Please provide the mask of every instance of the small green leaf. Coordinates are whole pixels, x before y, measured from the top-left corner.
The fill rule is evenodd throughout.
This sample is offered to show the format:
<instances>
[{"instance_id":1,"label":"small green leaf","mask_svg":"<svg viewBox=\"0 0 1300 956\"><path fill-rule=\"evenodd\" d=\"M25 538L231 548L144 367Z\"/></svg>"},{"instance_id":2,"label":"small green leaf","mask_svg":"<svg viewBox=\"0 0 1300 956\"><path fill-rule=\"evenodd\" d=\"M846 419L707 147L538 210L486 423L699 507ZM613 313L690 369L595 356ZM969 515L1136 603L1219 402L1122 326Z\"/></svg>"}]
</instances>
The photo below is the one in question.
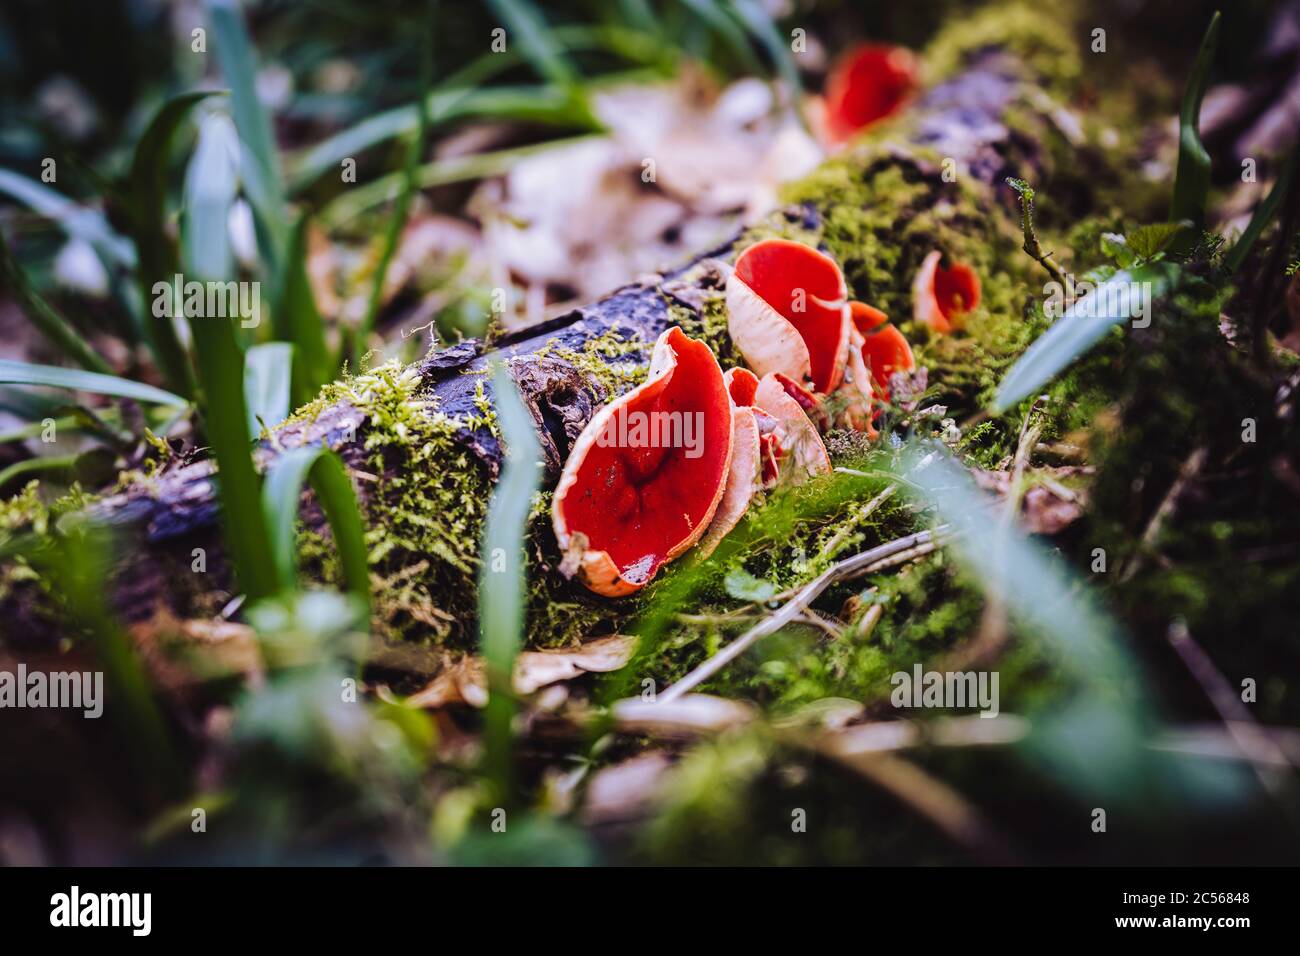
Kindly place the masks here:
<instances>
[{"instance_id":1,"label":"small green leaf","mask_svg":"<svg viewBox=\"0 0 1300 956\"><path fill-rule=\"evenodd\" d=\"M780 77L795 105L795 110L802 122L803 118L799 105L802 97L802 86L792 50L788 41L781 33L764 5L756 0L731 0L731 4L749 31L766 49L776 66Z\"/></svg>"},{"instance_id":2,"label":"small green leaf","mask_svg":"<svg viewBox=\"0 0 1300 956\"><path fill-rule=\"evenodd\" d=\"M290 383L294 346L286 342L271 342L250 347L245 354L244 386L245 398L248 409L250 438L256 439L261 432L263 422L270 428L287 418L290 407Z\"/></svg>"},{"instance_id":3,"label":"small green leaf","mask_svg":"<svg viewBox=\"0 0 1300 956\"><path fill-rule=\"evenodd\" d=\"M1100 238L1100 246L1102 253L1108 257L1121 268L1128 268L1133 265L1137 257L1134 251L1130 246L1126 235L1115 233L1103 233Z\"/></svg>"},{"instance_id":4,"label":"small green leaf","mask_svg":"<svg viewBox=\"0 0 1300 956\"><path fill-rule=\"evenodd\" d=\"M742 568L735 568L727 573L724 580L724 586L728 595L737 600L759 603L763 603L772 599L776 592L775 586L770 582L756 577Z\"/></svg>"},{"instance_id":5,"label":"small green leaf","mask_svg":"<svg viewBox=\"0 0 1300 956\"><path fill-rule=\"evenodd\" d=\"M1131 231L1127 235L1127 244L1140 260L1149 260L1167 249L1173 241L1183 230L1192 227L1190 222L1160 223L1145 225Z\"/></svg>"},{"instance_id":6,"label":"small green leaf","mask_svg":"<svg viewBox=\"0 0 1300 956\"><path fill-rule=\"evenodd\" d=\"M764 68L748 40L745 31L734 17L730 15L724 7L713 0L680 0L683 6L687 8L714 33L718 35L735 56L746 73L760 75L764 73Z\"/></svg>"}]
</instances>

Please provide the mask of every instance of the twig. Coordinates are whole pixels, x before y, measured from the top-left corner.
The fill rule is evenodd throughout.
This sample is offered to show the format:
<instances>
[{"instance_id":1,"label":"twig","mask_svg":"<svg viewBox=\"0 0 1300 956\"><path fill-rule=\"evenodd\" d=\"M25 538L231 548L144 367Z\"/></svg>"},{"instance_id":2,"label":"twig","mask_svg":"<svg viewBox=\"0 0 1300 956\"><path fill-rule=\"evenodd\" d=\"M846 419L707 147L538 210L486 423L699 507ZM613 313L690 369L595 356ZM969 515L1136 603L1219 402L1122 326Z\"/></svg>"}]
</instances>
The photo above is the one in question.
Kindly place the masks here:
<instances>
[{"instance_id":1,"label":"twig","mask_svg":"<svg viewBox=\"0 0 1300 956\"><path fill-rule=\"evenodd\" d=\"M1278 780L1264 768L1277 764L1290 765L1287 755L1274 740L1261 731L1254 717L1208 655L1192 637L1185 623L1178 618L1167 629L1167 639L1198 683L1222 719L1229 734L1242 753L1250 760L1264 789L1276 797L1279 791Z\"/></svg>"},{"instance_id":2,"label":"twig","mask_svg":"<svg viewBox=\"0 0 1300 956\"><path fill-rule=\"evenodd\" d=\"M794 620L831 584L869 571L876 565L923 546L934 546L949 530L947 526L941 526L933 531L922 531L887 543L837 562L808 584L778 610L657 696L660 701L674 700L710 678L759 640L779 630Z\"/></svg>"},{"instance_id":3,"label":"twig","mask_svg":"<svg viewBox=\"0 0 1300 956\"><path fill-rule=\"evenodd\" d=\"M1073 286L1073 282L1060 266L1051 259L1052 253L1043 253L1033 220L1035 190L1023 180L1009 177L1006 182L1019 196L1022 215L1023 251L1040 264L1049 274L1067 293Z\"/></svg>"},{"instance_id":4,"label":"twig","mask_svg":"<svg viewBox=\"0 0 1300 956\"><path fill-rule=\"evenodd\" d=\"M1019 510L1023 495L1024 473L1042 430L1041 423L1031 426L1030 423L1041 402L1035 400L1025 414L1019 434L1003 510L998 519L1000 527L992 547L1000 549L1010 533ZM991 594L984 607L978 632L974 644L964 653L977 659L995 656L1008 641L1008 622L1005 602ZM1001 555L996 555L994 559L1001 563Z\"/></svg>"},{"instance_id":5,"label":"twig","mask_svg":"<svg viewBox=\"0 0 1300 956\"><path fill-rule=\"evenodd\" d=\"M932 776L910 761L885 753L862 754L842 751L832 743L813 747L816 752L852 770L892 795L915 811L956 842L967 847L990 862L1004 864L1015 863L1018 858L1010 843L972 803L948 784Z\"/></svg>"},{"instance_id":6,"label":"twig","mask_svg":"<svg viewBox=\"0 0 1300 956\"><path fill-rule=\"evenodd\" d=\"M1138 549L1130 559L1120 575L1120 583L1128 583L1142 566L1145 552L1152 549L1164 526L1176 511L1177 503L1185 488L1201 471L1208 456L1208 450L1204 445L1195 449L1183 463L1177 477L1149 522L1140 540Z\"/></svg>"},{"instance_id":7,"label":"twig","mask_svg":"<svg viewBox=\"0 0 1300 956\"><path fill-rule=\"evenodd\" d=\"M864 505L855 518L853 524L857 524L864 520L877 510L887 499L897 491L897 484L891 484ZM828 541L823 549L824 554L833 555L838 547L849 536L851 525L841 529Z\"/></svg>"}]
</instances>

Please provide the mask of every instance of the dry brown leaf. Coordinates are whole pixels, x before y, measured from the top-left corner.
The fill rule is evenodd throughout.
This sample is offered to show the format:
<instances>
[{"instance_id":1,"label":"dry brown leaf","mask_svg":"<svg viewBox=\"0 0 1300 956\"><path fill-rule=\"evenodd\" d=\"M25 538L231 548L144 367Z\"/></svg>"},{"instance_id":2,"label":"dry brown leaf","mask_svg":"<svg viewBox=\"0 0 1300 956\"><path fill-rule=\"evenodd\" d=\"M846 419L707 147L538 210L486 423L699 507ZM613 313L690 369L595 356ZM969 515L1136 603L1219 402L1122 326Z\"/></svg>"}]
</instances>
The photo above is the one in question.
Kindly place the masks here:
<instances>
[{"instance_id":1,"label":"dry brown leaf","mask_svg":"<svg viewBox=\"0 0 1300 956\"><path fill-rule=\"evenodd\" d=\"M1083 513L1083 493L1065 487L1060 480L1083 473L1080 468L1072 466L1029 469L1026 473L1027 480L1041 482L1033 485L1023 495L1019 512L1020 521L1025 530L1032 534L1055 535L1080 518ZM971 473L978 487L1004 498L1010 488L1011 476L1009 472L972 469Z\"/></svg>"},{"instance_id":2,"label":"dry brown leaf","mask_svg":"<svg viewBox=\"0 0 1300 956\"><path fill-rule=\"evenodd\" d=\"M671 757L663 751L651 751L602 769L592 777L587 788L580 816L583 823L589 826L632 822L643 818L651 808L673 763Z\"/></svg>"},{"instance_id":3,"label":"dry brown leaf","mask_svg":"<svg viewBox=\"0 0 1300 956\"><path fill-rule=\"evenodd\" d=\"M585 673L601 673L616 670L627 663L635 649L636 637L615 635L586 642L575 648L558 648L523 652L517 656L513 678L515 692L528 695L548 685L577 678ZM480 708L486 705L488 696L485 664L481 657L467 656L449 666L424 688L406 700L410 706L434 709L458 703Z\"/></svg>"},{"instance_id":4,"label":"dry brown leaf","mask_svg":"<svg viewBox=\"0 0 1300 956\"><path fill-rule=\"evenodd\" d=\"M613 705L612 712L618 729L624 732L669 737L688 737L719 732L748 723L755 715L754 707L742 702L705 694L687 694L669 701L650 701L634 698L620 700Z\"/></svg>"}]
</instances>

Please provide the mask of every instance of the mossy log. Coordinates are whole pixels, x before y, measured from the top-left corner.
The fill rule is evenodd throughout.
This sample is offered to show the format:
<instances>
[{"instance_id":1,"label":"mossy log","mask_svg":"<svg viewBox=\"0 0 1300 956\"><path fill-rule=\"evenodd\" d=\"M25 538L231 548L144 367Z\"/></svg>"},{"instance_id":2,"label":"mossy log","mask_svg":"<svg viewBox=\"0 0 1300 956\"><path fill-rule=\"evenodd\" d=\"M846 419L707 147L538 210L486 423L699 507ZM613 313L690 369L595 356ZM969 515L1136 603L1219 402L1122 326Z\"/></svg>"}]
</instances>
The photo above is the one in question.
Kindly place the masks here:
<instances>
[{"instance_id":1,"label":"mossy log","mask_svg":"<svg viewBox=\"0 0 1300 956\"><path fill-rule=\"evenodd\" d=\"M558 473L571 444L597 407L642 379L654 339L672 323L710 342L725 365L739 361L728 339L722 303L723 263L756 237L777 234L817 243L840 262L852 294L904 320L910 313L910 277L934 248L973 264L984 278L983 314L1019 316L1031 262L1019 252L1017 200L1004 181L1013 176L1040 183L1069 151L1074 163L1106 165L1106 159L1071 145L1061 120L1059 95L1078 71L1078 45L1055 15L1015 6L968 18L941 33L924 56L930 88L905 111L787 190L785 208L680 268L642 280L544 324L484 342L474 340L434 351L412 367L385 366L333 385L271 434L255 452L263 468L283 449L318 443L338 451L352 472L369 526L372 570L378 583L375 630L390 637L471 638L478 535L502 452L495 425L490 366L504 360L535 420L550 480ZM235 595L222 559L213 464L171 462L146 479L94 505L93 512L130 540L114 578L115 603L126 620L140 627L161 616L185 618L213 615ZM328 533L309 494L304 504L303 562L328 577L332 574ZM540 572L562 588L540 508L534 554ZM552 643L572 638L561 629L546 635L539 620L534 639ZM569 586L553 603L590 601ZM971 391L987 385L973 369Z\"/></svg>"}]
</instances>

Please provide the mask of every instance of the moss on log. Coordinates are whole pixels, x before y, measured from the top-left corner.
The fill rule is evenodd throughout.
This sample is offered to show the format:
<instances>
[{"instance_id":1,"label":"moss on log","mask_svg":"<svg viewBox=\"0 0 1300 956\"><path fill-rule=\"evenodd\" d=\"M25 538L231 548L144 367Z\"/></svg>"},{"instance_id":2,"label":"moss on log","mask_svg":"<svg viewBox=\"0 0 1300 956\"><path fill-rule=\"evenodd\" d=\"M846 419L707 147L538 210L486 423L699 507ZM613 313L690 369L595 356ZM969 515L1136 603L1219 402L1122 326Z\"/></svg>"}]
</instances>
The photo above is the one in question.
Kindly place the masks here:
<instances>
[{"instance_id":1,"label":"moss on log","mask_svg":"<svg viewBox=\"0 0 1300 956\"><path fill-rule=\"evenodd\" d=\"M462 647L472 644L478 538L501 455L488 370L497 360L506 362L537 424L549 477L558 473L569 447L598 406L641 381L654 339L672 323L712 343L724 365L738 362L726 334L720 263L762 235L781 235L819 244L842 265L851 293L903 320L910 315L910 279L927 253L936 248L974 265L983 279L984 299L963 336L925 342L923 329L908 330L944 399L975 408L1032 335L1023 321L1034 263L1020 253L1016 198L1003 181L1010 175L1037 182L1055 173L1064 157L1113 172L1124 164L1071 143L1061 126L1059 98L1079 74L1078 47L1060 13L1012 4L969 17L938 35L925 56L928 91L898 118L878 128L785 192L786 207L679 269L643 280L543 325L485 342L469 341L433 352L413 366L386 365L329 386L264 439L256 453L263 468L283 449L318 443L339 451L352 474L368 523L371 566L377 585L374 628L380 635ZM128 621L139 625L163 614L180 618L213 615L234 596L221 552L212 463L171 463L90 508L132 542L114 578L116 606ZM533 643L561 644L620 613L559 578L544 493L535 511L530 559L535 586L529 629ZM310 494L304 499L303 563L326 581L336 576L328 533ZM5 603L26 606L12 588ZM195 549L202 549L204 569L196 572Z\"/></svg>"}]
</instances>

